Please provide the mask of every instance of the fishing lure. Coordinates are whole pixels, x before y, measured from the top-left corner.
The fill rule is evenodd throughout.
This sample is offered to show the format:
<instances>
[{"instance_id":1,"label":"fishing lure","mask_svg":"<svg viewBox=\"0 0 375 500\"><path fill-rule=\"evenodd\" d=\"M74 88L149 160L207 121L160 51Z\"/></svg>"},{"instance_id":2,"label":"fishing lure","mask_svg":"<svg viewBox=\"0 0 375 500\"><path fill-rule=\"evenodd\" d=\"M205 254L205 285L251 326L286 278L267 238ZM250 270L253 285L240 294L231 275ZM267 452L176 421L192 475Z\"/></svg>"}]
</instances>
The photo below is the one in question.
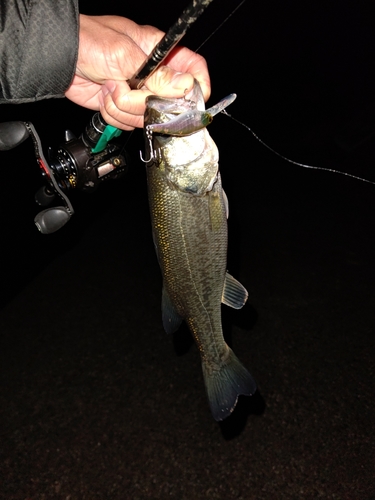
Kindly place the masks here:
<instances>
[{"instance_id":1,"label":"fishing lure","mask_svg":"<svg viewBox=\"0 0 375 500\"><path fill-rule=\"evenodd\" d=\"M237 96L236 94L232 93L220 101L214 106L206 110L199 110L197 109L189 110L180 114L176 117L165 123L151 124L146 126L146 133L155 133L181 137L182 136L186 136L201 130L209 125L212 121L214 116L220 112L221 112L235 100Z\"/></svg>"},{"instance_id":2,"label":"fishing lure","mask_svg":"<svg viewBox=\"0 0 375 500\"><path fill-rule=\"evenodd\" d=\"M181 113L167 122L161 123L155 123L146 125L145 130L146 137L149 143L150 149L150 157L148 160L144 160L140 151L140 158L144 163L148 163L160 156L160 150L154 150L152 146L152 137L154 133L162 135L181 137L187 136L197 132L203 129L212 122L214 116L223 111L236 99L237 95L232 93L218 102L217 104L206 110L191 109ZM195 102L191 100L191 106L195 106Z\"/></svg>"}]
</instances>

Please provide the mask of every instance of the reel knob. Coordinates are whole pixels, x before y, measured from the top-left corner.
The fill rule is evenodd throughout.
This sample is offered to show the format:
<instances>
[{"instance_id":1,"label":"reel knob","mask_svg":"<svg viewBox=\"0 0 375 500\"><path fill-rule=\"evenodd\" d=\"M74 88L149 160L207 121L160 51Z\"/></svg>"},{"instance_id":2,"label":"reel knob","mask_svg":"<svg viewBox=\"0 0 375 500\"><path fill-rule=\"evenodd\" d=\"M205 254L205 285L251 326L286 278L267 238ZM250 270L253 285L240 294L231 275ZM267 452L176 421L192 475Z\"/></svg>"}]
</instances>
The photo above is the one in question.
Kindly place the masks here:
<instances>
[{"instance_id":1,"label":"reel knob","mask_svg":"<svg viewBox=\"0 0 375 500\"><path fill-rule=\"evenodd\" d=\"M24 122L18 121L13 121L11 122L6 122L0 123L0 150L6 151L14 148L20 144L24 141L29 137L29 133L26 127Z\"/></svg>"},{"instance_id":2,"label":"reel knob","mask_svg":"<svg viewBox=\"0 0 375 500\"><path fill-rule=\"evenodd\" d=\"M49 208L44 210L38 213L34 220L35 223L39 231L43 234L50 234L57 231L66 224L69 220L71 216L67 209L61 206L57 206L59 207Z\"/></svg>"}]
</instances>

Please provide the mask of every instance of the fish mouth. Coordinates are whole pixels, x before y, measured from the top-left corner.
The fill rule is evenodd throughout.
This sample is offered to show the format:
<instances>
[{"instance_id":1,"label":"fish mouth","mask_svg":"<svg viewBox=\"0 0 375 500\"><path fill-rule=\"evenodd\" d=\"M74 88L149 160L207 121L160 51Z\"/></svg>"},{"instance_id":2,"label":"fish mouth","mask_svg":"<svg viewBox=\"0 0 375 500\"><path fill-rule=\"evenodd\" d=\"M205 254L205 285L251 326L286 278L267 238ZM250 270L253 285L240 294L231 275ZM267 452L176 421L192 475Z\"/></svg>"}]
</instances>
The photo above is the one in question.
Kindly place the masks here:
<instances>
[{"instance_id":1,"label":"fish mouth","mask_svg":"<svg viewBox=\"0 0 375 500\"><path fill-rule=\"evenodd\" d=\"M194 79L194 85L192 90L183 97L179 98L169 98L151 95L146 98L146 104L145 123L149 124L158 123L164 123L169 121L177 115L187 111L195 109L203 110L205 109L204 98L199 83Z\"/></svg>"}]
</instances>

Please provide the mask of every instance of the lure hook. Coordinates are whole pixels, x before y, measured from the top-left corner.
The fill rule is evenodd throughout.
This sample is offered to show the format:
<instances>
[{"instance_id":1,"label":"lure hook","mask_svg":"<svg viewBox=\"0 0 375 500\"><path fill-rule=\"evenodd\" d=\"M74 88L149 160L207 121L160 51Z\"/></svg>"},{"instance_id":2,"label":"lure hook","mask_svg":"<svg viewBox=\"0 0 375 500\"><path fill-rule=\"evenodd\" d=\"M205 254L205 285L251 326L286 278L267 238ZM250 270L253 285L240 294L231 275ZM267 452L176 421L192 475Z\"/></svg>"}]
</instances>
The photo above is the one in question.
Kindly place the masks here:
<instances>
[{"instance_id":1,"label":"lure hook","mask_svg":"<svg viewBox=\"0 0 375 500\"><path fill-rule=\"evenodd\" d=\"M151 162L154 158L154 155L152 154L150 154L150 158L146 160L143 158L142 151L138 152L140 153L140 158L143 163L147 163Z\"/></svg>"},{"instance_id":2,"label":"lure hook","mask_svg":"<svg viewBox=\"0 0 375 500\"><path fill-rule=\"evenodd\" d=\"M144 159L142 153L142 151L140 151L140 157L141 161L145 163L149 163L153 160L155 159L155 153L152 147L152 130L151 132L147 126L146 128L146 136L148 140L149 144L150 154L150 158L147 160Z\"/></svg>"}]
</instances>

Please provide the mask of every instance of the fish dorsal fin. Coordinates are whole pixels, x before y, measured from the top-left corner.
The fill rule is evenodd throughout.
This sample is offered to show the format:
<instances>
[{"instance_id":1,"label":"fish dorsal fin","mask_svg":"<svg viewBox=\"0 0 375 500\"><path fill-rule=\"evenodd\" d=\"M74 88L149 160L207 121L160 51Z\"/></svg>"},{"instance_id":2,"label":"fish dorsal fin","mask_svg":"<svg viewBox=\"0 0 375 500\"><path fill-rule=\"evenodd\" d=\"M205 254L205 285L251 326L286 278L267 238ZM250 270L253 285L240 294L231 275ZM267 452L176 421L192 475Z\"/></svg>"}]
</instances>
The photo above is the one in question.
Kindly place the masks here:
<instances>
[{"instance_id":1,"label":"fish dorsal fin","mask_svg":"<svg viewBox=\"0 0 375 500\"><path fill-rule=\"evenodd\" d=\"M227 272L225 278L222 296L222 303L235 309L239 309L243 307L248 297L248 293L241 283L240 283Z\"/></svg>"},{"instance_id":2,"label":"fish dorsal fin","mask_svg":"<svg viewBox=\"0 0 375 500\"><path fill-rule=\"evenodd\" d=\"M163 284L162 297L162 318L163 326L165 330L168 334L174 333L179 327L182 323L183 319L177 312L175 308L172 303L168 293L164 285Z\"/></svg>"}]
</instances>

